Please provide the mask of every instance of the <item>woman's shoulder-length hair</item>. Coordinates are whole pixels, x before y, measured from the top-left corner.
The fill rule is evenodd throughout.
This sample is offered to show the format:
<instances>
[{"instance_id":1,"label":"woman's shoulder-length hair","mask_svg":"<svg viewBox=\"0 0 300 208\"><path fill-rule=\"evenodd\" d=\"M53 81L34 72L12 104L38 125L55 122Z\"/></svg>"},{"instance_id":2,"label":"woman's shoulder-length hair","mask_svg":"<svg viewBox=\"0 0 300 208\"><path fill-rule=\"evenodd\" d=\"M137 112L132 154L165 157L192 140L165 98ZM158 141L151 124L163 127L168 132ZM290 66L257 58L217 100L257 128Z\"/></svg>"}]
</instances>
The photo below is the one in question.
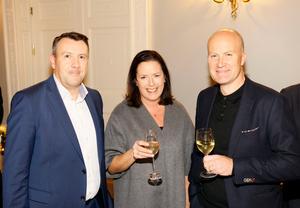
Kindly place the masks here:
<instances>
[{"instance_id":1,"label":"woman's shoulder-length hair","mask_svg":"<svg viewBox=\"0 0 300 208\"><path fill-rule=\"evenodd\" d=\"M143 62L151 61L155 61L159 63L163 72L165 78L164 87L162 94L161 93L159 104L162 105L166 105L173 104L174 99L172 95L171 88L170 75L167 66L165 62L159 53L153 50L143 50L136 55L133 60L130 67L127 80L127 91L125 99L126 99L127 103L127 105L134 107L139 107L142 105L141 96L138 88L136 84L136 77L138 65Z\"/></svg>"}]
</instances>

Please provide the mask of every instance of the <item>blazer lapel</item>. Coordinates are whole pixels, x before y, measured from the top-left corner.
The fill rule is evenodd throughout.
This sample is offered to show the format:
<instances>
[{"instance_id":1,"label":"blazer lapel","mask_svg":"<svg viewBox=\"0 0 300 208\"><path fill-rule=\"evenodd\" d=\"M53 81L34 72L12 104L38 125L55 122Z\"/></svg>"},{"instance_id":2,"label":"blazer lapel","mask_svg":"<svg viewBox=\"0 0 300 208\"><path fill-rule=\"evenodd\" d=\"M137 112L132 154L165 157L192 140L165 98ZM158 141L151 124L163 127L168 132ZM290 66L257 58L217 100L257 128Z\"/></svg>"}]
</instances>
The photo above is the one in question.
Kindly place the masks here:
<instances>
[{"instance_id":1,"label":"blazer lapel","mask_svg":"<svg viewBox=\"0 0 300 208\"><path fill-rule=\"evenodd\" d=\"M48 80L49 88L49 100L52 110L55 114L58 121L61 125L63 130L66 134L66 137L69 139L78 155L83 162L83 158L77 136L71 121L58 90L53 77L52 75Z\"/></svg>"},{"instance_id":2,"label":"blazer lapel","mask_svg":"<svg viewBox=\"0 0 300 208\"><path fill-rule=\"evenodd\" d=\"M240 140L242 131L243 129L247 129L248 125L248 118L252 118L253 117L252 113L252 109L254 105L254 100L252 96L253 95L251 89L251 81L248 79L246 79L245 88L244 88L241 100L239 109L232 129L229 144L228 154L229 156L233 156L236 151L236 147L237 147Z\"/></svg>"},{"instance_id":3,"label":"blazer lapel","mask_svg":"<svg viewBox=\"0 0 300 208\"><path fill-rule=\"evenodd\" d=\"M213 91L212 91L210 96L208 97L211 98L206 100L208 106L209 104L210 106L209 111L204 112L206 115L205 114L204 118L208 118L204 121L206 122L205 127L208 127L209 125L209 119L211 115L213 108L217 93L218 93L218 87L216 84L215 87L213 89ZM206 109L205 107L204 109Z\"/></svg>"},{"instance_id":4,"label":"blazer lapel","mask_svg":"<svg viewBox=\"0 0 300 208\"><path fill-rule=\"evenodd\" d=\"M209 121L210 117L213 107L217 92L218 92L218 87L216 84L206 96L205 94L205 97L201 99L201 103L197 103L196 116L196 121L195 123L196 129L199 128L207 128L209 125Z\"/></svg>"}]
</instances>

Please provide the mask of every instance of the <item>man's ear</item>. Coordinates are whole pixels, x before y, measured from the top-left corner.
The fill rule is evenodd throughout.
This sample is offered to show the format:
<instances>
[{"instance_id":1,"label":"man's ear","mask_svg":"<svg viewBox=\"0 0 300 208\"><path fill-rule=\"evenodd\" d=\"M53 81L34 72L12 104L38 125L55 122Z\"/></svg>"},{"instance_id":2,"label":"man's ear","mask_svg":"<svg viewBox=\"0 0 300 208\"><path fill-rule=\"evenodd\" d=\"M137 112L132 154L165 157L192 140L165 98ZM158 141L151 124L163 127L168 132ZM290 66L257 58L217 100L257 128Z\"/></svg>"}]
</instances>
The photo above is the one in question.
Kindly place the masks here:
<instances>
[{"instance_id":1,"label":"man's ear","mask_svg":"<svg viewBox=\"0 0 300 208\"><path fill-rule=\"evenodd\" d=\"M246 54L244 52L242 55L241 62L241 66L245 66L244 65L246 61Z\"/></svg>"},{"instance_id":2,"label":"man's ear","mask_svg":"<svg viewBox=\"0 0 300 208\"><path fill-rule=\"evenodd\" d=\"M51 54L49 58L51 67L53 68L51 69L55 69L56 68L55 59L56 59L55 55Z\"/></svg>"}]
</instances>

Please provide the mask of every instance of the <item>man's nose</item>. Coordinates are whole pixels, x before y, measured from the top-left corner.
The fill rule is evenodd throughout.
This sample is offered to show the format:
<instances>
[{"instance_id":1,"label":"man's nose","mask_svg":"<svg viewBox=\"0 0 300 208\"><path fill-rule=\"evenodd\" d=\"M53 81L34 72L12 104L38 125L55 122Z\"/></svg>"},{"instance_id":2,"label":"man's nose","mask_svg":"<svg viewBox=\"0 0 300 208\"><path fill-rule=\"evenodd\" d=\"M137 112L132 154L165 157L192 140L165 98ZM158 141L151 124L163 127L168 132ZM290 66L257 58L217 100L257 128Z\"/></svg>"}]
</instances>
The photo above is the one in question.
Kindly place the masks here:
<instances>
[{"instance_id":1,"label":"man's nose","mask_svg":"<svg viewBox=\"0 0 300 208\"><path fill-rule=\"evenodd\" d=\"M218 67L223 67L224 65L224 59L222 55L221 58L220 56L217 63Z\"/></svg>"},{"instance_id":2,"label":"man's nose","mask_svg":"<svg viewBox=\"0 0 300 208\"><path fill-rule=\"evenodd\" d=\"M72 61L72 67L78 67L79 65L79 59L77 58L73 58Z\"/></svg>"}]
</instances>

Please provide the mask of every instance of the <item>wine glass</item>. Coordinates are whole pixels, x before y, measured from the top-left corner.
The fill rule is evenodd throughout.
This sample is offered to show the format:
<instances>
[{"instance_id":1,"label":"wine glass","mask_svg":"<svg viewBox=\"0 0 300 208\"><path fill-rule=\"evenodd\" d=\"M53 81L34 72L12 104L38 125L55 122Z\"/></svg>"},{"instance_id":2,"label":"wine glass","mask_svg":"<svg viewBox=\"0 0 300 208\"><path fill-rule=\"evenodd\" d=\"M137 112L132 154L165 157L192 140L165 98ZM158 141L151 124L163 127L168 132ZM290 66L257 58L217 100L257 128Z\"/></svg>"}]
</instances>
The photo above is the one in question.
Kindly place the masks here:
<instances>
[{"instance_id":1,"label":"wine glass","mask_svg":"<svg viewBox=\"0 0 300 208\"><path fill-rule=\"evenodd\" d=\"M146 133L146 141L150 144L146 148L152 151L153 154L156 155L158 153L160 145L157 139L157 135L155 131L152 129L148 129ZM149 177L148 182L151 185L156 186L161 184L162 182L162 178L159 171L155 171L155 164L154 162L155 160L153 156L152 161L152 172Z\"/></svg>"},{"instance_id":2,"label":"wine glass","mask_svg":"<svg viewBox=\"0 0 300 208\"><path fill-rule=\"evenodd\" d=\"M201 128L196 130L196 143L198 150L202 152L204 155L208 155L213 149L215 145L215 141L213 136L212 129L210 128ZM200 175L201 177L206 178L212 178L216 176L216 174L210 173L205 170L200 173Z\"/></svg>"}]
</instances>

